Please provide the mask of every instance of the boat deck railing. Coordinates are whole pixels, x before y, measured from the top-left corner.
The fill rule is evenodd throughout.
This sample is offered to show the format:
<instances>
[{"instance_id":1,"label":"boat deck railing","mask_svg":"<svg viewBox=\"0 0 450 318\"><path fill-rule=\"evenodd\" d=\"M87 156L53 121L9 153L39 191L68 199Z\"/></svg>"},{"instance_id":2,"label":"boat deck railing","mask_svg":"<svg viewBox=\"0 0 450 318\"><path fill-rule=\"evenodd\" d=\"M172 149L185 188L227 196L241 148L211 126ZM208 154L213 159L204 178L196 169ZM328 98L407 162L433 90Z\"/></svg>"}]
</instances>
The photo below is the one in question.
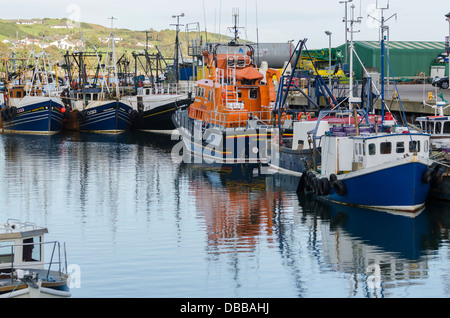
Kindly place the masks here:
<instances>
[{"instance_id":1,"label":"boat deck railing","mask_svg":"<svg viewBox=\"0 0 450 318\"><path fill-rule=\"evenodd\" d=\"M242 111L228 112L210 111L207 118L205 120L206 124L207 124L219 127L230 128L240 128L238 127L247 128L250 126L271 125L271 110L267 110L265 111Z\"/></svg>"},{"instance_id":2,"label":"boat deck railing","mask_svg":"<svg viewBox=\"0 0 450 318\"><path fill-rule=\"evenodd\" d=\"M53 265L54 266L58 266L57 272L62 275L64 267L67 274L67 261L65 249L65 245L63 245L63 252L61 245L58 241L49 241L47 242L36 242L19 244L1 245L0 248L0 275L14 272L14 270L19 269L25 270L28 269L35 269L42 268L46 270L46 279L48 280ZM24 261L18 262L14 260L14 255L15 249L23 249L24 246L29 246L32 245L37 246L42 252L44 245L49 245L52 251L50 259L49 261L41 260ZM11 277L13 279L12 274Z\"/></svg>"}]
</instances>

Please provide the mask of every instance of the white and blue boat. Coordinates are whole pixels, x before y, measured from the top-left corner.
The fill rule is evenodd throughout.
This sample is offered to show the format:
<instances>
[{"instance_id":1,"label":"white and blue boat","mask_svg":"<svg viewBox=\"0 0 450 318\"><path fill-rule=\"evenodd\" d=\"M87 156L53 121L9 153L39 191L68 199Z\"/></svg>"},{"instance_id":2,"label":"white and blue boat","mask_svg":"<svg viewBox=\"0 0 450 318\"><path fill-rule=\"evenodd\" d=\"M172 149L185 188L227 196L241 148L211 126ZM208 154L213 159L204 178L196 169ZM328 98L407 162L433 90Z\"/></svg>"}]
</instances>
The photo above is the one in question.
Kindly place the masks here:
<instances>
[{"instance_id":1,"label":"white and blue boat","mask_svg":"<svg viewBox=\"0 0 450 318\"><path fill-rule=\"evenodd\" d=\"M377 124L354 125L345 127L333 127L321 137L321 161L315 170L310 170L302 175L299 185L299 190L313 191L320 197L336 203L380 210L391 210L411 212L415 212L423 208L430 190L430 183L436 173L435 168L431 166L430 151L431 146L430 135L417 131L412 131L406 123L402 126L396 125L385 125L385 117L384 82L381 91L381 127ZM385 48L382 34L381 46L382 56L381 78L384 78L384 64ZM356 111L356 99L351 92L349 98L350 110ZM350 63L352 75L352 63L354 51L352 39L350 45ZM352 33L354 21L350 21ZM350 87L352 87L352 77L350 77Z\"/></svg>"},{"instance_id":2,"label":"white and blue boat","mask_svg":"<svg viewBox=\"0 0 450 318\"><path fill-rule=\"evenodd\" d=\"M430 183L434 170L430 167L432 162L429 157L430 143L430 135L417 132L404 133L403 128L399 127L393 132L385 133L359 133L332 130L322 137L322 146L320 170L306 172L301 176L300 187L314 192L320 197L337 203L368 208L414 212L423 208L430 189Z\"/></svg>"}]
</instances>

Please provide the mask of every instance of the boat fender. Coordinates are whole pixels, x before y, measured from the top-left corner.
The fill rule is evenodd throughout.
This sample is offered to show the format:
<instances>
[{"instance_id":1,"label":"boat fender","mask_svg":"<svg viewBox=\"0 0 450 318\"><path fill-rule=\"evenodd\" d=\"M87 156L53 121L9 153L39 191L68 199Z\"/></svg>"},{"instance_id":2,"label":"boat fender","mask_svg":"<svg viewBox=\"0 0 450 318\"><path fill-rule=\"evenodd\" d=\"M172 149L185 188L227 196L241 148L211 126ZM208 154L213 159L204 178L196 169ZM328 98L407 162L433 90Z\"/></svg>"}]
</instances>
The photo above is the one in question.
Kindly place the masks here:
<instances>
[{"instance_id":1,"label":"boat fender","mask_svg":"<svg viewBox=\"0 0 450 318\"><path fill-rule=\"evenodd\" d=\"M11 120L13 118L12 113L12 107L8 107L5 109L5 113L7 120Z\"/></svg>"},{"instance_id":2,"label":"boat fender","mask_svg":"<svg viewBox=\"0 0 450 318\"><path fill-rule=\"evenodd\" d=\"M335 174L331 174L329 178L331 184L336 181L337 181L337 176Z\"/></svg>"},{"instance_id":3,"label":"boat fender","mask_svg":"<svg viewBox=\"0 0 450 318\"><path fill-rule=\"evenodd\" d=\"M5 108L1 110L1 117L2 121L7 121L6 114L5 113L6 109Z\"/></svg>"},{"instance_id":4,"label":"boat fender","mask_svg":"<svg viewBox=\"0 0 450 318\"><path fill-rule=\"evenodd\" d=\"M130 117L133 122L137 117L138 114L136 110L133 109L131 112Z\"/></svg>"},{"instance_id":5,"label":"boat fender","mask_svg":"<svg viewBox=\"0 0 450 318\"><path fill-rule=\"evenodd\" d=\"M433 177L435 171L433 167L429 167L424 173L421 180L422 180L423 183L429 183Z\"/></svg>"},{"instance_id":6,"label":"boat fender","mask_svg":"<svg viewBox=\"0 0 450 318\"><path fill-rule=\"evenodd\" d=\"M431 183L432 185L436 185L440 183L442 180L442 175L444 172L445 171L441 168L439 168L434 170L431 179Z\"/></svg>"},{"instance_id":7,"label":"boat fender","mask_svg":"<svg viewBox=\"0 0 450 318\"><path fill-rule=\"evenodd\" d=\"M314 177L311 180L311 186L312 190L315 194L320 195L320 191L319 182L318 178Z\"/></svg>"},{"instance_id":8,"label":"boat fender","mask_svg":"<svg viewBox=\"0 0 450 318\"><path fill-rule=\"evenodd\" d=\"M304 187L307 192L310 192L311 190L311 174L310 176L309 171L305 172L301 175L304 175Z\"/></svg>"},{"instance_id":9,"label":"boat fender","mask_svg":"<svg viewBox=\"0 0 450 318\"><path fill-rule=\"evenodd\" d=\"M320 195L324 195L325 196L329 194L330 188L330 181L326 178L322 178L319 183L320 187Z\"/></svg>"},{"instance_id":10,"label":"boat fender","mask_svg":"<svg viewBox=\"0 0 450 318\"><path fill-rule=\"evenodd\" d=\"M344 196L347 192L347 190L343 182L339 180L337 180L333 182L332 181L331 185L334 191L340 196Z\"/></svg>"},{"instance_id":11,"label":"boat fender","mask_svg":"<svg viewBox=\"0 0 450 318\"><path fill-rule=\"evenodd\" d=\"M17 108L14 106L13 106L9 108L11 109L10 110L11 118L15 117L17 114Z\"/></svg>"},{"instance_id":12,"label":"boat fender","mask_svg":"<svg viewBox=\"0 0 450 318\"><path fill-rule=\"evenodd\" d=\"M297 192L303 192L305 190L306 186L306 175L307 174L303 173L302 174L299 181L297 188Z\"/></svg>"},{"instance_id":13,"label":"boat fender","mask_svg":"<svg viewBox=\"0 0 450 318\"><path fill-rule=\"evenodd\" d=\"M77 115L80 122L84 122L86 120L86 116L87 116L85 111L79 111Z\"/></svg>"}]
</instances>

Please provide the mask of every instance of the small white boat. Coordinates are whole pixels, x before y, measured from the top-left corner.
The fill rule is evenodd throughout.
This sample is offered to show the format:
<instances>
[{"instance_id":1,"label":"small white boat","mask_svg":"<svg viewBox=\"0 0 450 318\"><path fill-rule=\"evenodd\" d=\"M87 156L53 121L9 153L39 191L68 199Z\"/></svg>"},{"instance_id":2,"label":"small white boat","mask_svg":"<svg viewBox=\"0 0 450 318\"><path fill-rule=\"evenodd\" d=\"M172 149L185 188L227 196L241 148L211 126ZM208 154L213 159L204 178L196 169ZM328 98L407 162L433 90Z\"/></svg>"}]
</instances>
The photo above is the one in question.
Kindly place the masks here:
<instances>
[{"instance_id":1,"label":"small white boat","mask_svg":"<svg viewBox=\"0 0 450 318\"><path fill-rule=\"evenodd\" d=\"M60 243L56 241L44 242L44 235L48 232L47 228L37 226L31 223L25 223L12 219L8 219L6 223L0 226L0 298L63 298L71 296L69 285L70 278L68 274L62 270L63 266L67 271L67 264L65 254L65 249L61 249ZM44 250L46 247L52 250L50 259L44 259Z\"/></svg>"},{"instance_id":2,"label":"small white boat","mask_svg":"<svg viewBox=\"0 0 450 318\"><path fill-rule=\"evenodd\" d=\"M450 103L446 103L446 101L439 101L434 105L427 104L425 100L423 104L435 109L435 116L425 116L417 117L416 120L419 124L421 129L425 132L431 134L431 139L432 145L434 149L438 149L442 148L446 149L450 149L450 116L444 115L444 110L449 107L450 107Z\"/></svg>"}]
</instances>

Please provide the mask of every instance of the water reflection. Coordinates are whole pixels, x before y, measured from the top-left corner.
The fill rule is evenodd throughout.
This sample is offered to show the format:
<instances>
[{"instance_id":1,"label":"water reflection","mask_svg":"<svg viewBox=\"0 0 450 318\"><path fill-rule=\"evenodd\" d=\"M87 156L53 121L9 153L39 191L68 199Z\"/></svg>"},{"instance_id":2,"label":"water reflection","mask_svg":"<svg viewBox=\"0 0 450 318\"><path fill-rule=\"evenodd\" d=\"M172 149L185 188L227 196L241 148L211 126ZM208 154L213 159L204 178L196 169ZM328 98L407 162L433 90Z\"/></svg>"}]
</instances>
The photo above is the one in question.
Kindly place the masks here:
<instances>
[{"instance_id":1,"label":"water reflection","mask_svg":"<svg viewBox=\"0 0 450 318\"><path fill-rule=\"evenodd\" d=\"M0 172L4 177L0 187L1 209L5 217L15 217L49 226L53 236L70 243L69 255L83 268L83 289L74 291L80 296L129 297L404 297L450 296L450 288L448 279L450 211L449 203L436 201L429 202L426 209L413 218L390 213L348 207L315 200L313 196L296 194L297 177L269 174L259 165L229 166L177 163L170 159L174 142L170 137L136 132L114 135L82 134L76 132L46 136L0 135ZM133 272L145 272L138 282L131 282L122 275L124 267ZM105 286L99 270L109 277L109 286L120 286L120 290Z\"/></svg>"}]
</instances>

